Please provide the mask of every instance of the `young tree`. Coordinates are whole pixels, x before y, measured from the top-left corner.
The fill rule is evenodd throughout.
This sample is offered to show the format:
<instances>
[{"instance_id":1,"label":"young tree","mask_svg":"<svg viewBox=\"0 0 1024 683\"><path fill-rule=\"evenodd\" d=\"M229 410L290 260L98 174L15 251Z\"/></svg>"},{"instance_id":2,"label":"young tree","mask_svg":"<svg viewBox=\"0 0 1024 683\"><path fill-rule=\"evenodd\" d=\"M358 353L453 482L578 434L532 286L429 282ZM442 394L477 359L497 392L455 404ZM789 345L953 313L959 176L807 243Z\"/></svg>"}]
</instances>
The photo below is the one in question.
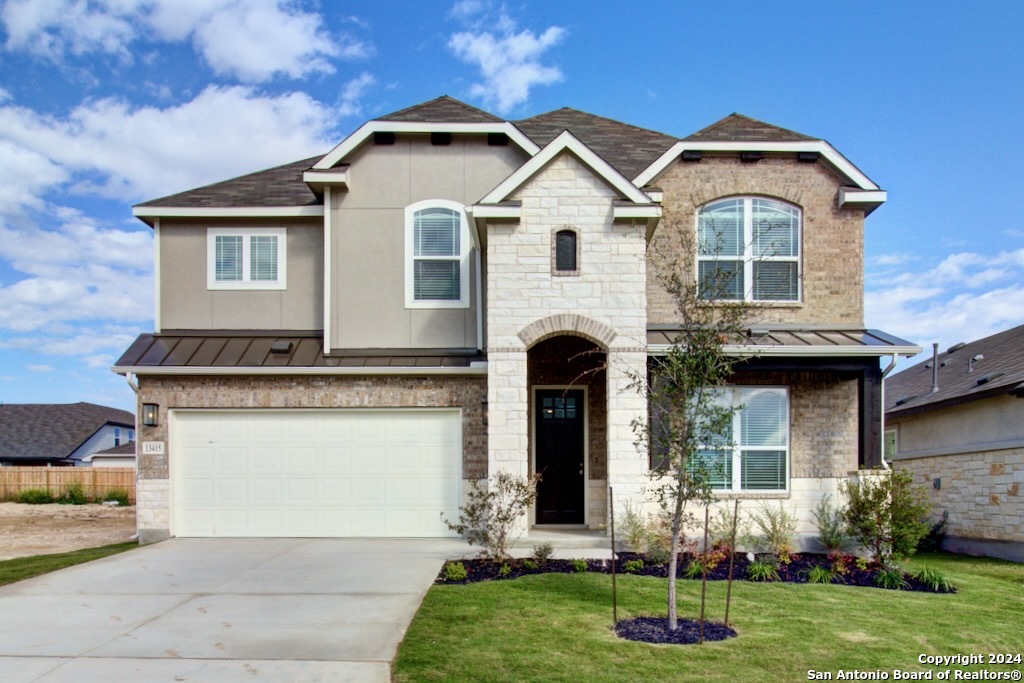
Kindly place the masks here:
<instances>
[{"instance_id":1,"label":"young tree","mask_svg":"<svg viewBox=\"0 0 1024 683\"><path fill-rule=\"evenodd\" d=\"M694 507L706 507L712 502L712 483L723 472L723 459L732 455L732 418L737 409L724 390L738 358L726 352L726 345L737 343L745 336L753 304L734 300L736 271L725 269L705 269L699 280L683 263L690 263L698 248L705 253L715 245L700 244L692 231L666 217L658 229L666 233L648 255L649 263L677 310L681 331L664 355L650 358L647 377L633 377L633 387L648 397L648 419L633 421L638 446L647 450L652 459L652 493L669 519L671 531L671 554L668 575L667 598L669 630L677 630L676 589L677 565L685 528L695 523Z\"/></svg>"}]
</instances>

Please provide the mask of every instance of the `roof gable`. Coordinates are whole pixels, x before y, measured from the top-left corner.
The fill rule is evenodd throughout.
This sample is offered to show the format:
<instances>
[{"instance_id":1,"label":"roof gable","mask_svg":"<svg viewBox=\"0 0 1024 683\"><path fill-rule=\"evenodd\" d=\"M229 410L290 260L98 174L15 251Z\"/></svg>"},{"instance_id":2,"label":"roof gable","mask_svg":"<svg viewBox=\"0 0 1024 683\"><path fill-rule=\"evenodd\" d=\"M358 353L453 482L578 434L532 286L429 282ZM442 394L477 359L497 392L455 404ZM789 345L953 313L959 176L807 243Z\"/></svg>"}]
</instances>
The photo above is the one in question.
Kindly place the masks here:
<instances>
[{"instance_id":1,"label":"roof gable","mask_svg":"<svg viewBox=\"0 0 1024 683\"><path fill-rule=\"evenodd\" d=\"M476 123L483 123L504 122L499 117L448 96L444 95L433 100L412 106L374 119L380 121L419 122Z\"/></svg>"},{"instance_id":2,"label":"roof gable","mask_svg":"<svg viewBox=\"0 0 1024 683\"><path fill-rule=\"evenodd\" d=\"M961 346L957 345L938 355L937 391L932 392L932 359L927 359L886 379L886 413L891 414L910 414L961 402L1014 392L1024 392L1024 324ZM972 361L978 355L984 356L982 360Z\"/></svg>"},{"instance_id":3,"label":"roof gable","mask_svg":"<svg viewBox=\"0 0 1024 683\"><path fill-rule=\"evenodd\" d=\"M688 136L683 140L698 142L730 141L783 142L812 141L818 139L745 116L738 113L734 113Z\"/></svg>"},{"instance_id":4,"label":"roof gable","mask_svg":"<svg viewBox=\"0 0 1024 683\"><path fill-rule=\"evenodd\" d=\"M479 204L495 204L505 201L520 187L560 154L564 152L571 152L605 182L616 190L626 199L637 204L650 204L650 198L640 190L605 160L577 138L569 131L564 131L481 200Z\"/></svg>"},{"instance_id":5,"label":"roof gable","mask_svg":"<svg viewBox=\"0 0 1024 683\"><path fill-rule=\"evenodd\" d=\"M609 163L626 178L633 178L657 159L676 142L679 138L566 107L513 122L521 130L540 146L545 146L566 130Z\"/></svg>"},{"instance_id":6,"label":"roof gable","mask_svg":"<svg viewBox=\"0 0 1024 683\"><path fill-rule=\"evenodd\" d=\"M130 412L89 403L81 402L72 404L12 404L0 405L0 458L6 459L33 458L62 459L68 457L86 440L107 423L134 429L136 417Z\"/></svg>"}]
</instances>

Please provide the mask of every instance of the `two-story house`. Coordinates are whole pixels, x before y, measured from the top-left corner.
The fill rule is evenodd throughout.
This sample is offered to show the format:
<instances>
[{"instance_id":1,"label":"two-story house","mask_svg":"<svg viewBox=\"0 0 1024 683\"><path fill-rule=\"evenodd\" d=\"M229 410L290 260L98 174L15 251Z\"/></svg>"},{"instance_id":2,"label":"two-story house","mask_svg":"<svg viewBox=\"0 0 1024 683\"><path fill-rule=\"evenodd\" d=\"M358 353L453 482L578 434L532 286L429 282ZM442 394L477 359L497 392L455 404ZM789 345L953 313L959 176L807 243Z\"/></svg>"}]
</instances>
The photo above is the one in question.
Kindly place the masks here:
<instances>
[{"instance_id":1,"label":"two-story house","mask_svg":"<svg viewBox=\"0 0 1024 683\"><path fill-rule=\"evenodd\" d=\"M863 223L887 195L828 143L735 114L682 139L567 108L510 122L450 98L443 97L369 121L327 154L137 205L133 213L155 230L156 331L139 336L114 369L137 380L141 416L138 493L139 527L143 542L173 536L448 536L439 512L453 518L468 486L500 470L544 475L527 525L602 528L607 524L607 491L613 486L617 503L645 499L650 457L635 445L634 421L646 419L646 399L627 387L679 333L680 319L647 254L672 240L673 231L694 231L702 244L716 239L717 249L681 258L683 277L733 270L729 298L756 301L758 319L734 352L743 357L730 390L738 406L733 446L716 484L722 496L783 500L806 520L810 507L859 467L881 462L881 359L890 363L920 348L863 326Z\"/></svg>"}]
</instances>

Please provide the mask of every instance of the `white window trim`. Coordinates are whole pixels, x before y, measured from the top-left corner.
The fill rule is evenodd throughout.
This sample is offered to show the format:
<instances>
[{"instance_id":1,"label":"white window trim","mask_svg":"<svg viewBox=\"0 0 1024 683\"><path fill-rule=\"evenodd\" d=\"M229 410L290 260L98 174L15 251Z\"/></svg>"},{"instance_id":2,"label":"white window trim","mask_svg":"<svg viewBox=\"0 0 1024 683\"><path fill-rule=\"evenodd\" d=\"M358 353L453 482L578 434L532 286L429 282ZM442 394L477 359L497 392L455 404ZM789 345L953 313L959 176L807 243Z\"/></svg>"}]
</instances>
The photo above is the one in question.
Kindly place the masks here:
<instances>
[{"instance_id":1,"label":"white window trim","mask_svg":"<svg viewBox=\"0 0 1024 683\"><path fill-rule=\"evenodd\" d=\"M407 309L462 309L470 307L470 273L471 237L464 205L450 200L432 199L417 202L405 207L405 304ZM414 221L415 213L427 208L441 208L456 211L460 218L460 296L458 300L415 300L415 232Z\"/></svg>"},{"instance_id":2,"label":"white window trim","mask_svg":"<svg viewBox=\"0 0 1024 683\"><path fill-rule=\"evenodd\" d=\"M287 229L283 227L253 228L211 228L207 228L207 262L208 290L286 290L287 238ZM277 281L250 281L250 253L249 238L254 236L278 236L277 253ZM216 240L217 236L241 236L245 238L243 244L243 281L217 281L216 276Z\"/></svg>"},{"instance_id":3,"label":"white window trim","mask_svg":"<svg viewBox=\"0 0 1024 683\"><path fill-rule=\"evenodd\" d=\"M711 262L722 260L743 260L744 291L742 301L761 304L795 305L803 303L802 294L803 290L802 271L804 226L802 209L798 206L774 197L751 195L719 197L698 207L695 217L696 250L694 271L699 289L700 283L700 265L702 261ZM786 206L796 211L799 222L799 233L797 242L798 256L757 256L753 254L753 216L752 203L754 199L773 201ZM743 200L744 215L743 238L743 254L731 259L717 255L702 256L699 249L700 239L700 218L702 210L719 202L730 200ZM795 262L797 266L797 297L793 299L754 299L754 262ZM741 301L737 299L714 299L722 302Z\"/></svg>"},{"instance_id":4,"label":"white window trim","mask_svg":"<svg viewBox=\"0 0 1024 683\"><path fill-rule=\"evenodd\" d=\"M724 389L730 393L734 410L733 417L733 436L739 435L741 427L741 409L743 405L741 398L742 389L769 389L782 390L786 397L786 413L785 417L786 427L786 476L785 487L781 489L741 489L742 477L742 452L744 448L741 444L739 439L735 439L731 445L732 473L732 481L729 489L714 489L715 494L744 494L755 496L762 494L767 495L789 493L792 476L791 465L792 450L791 427L791 396L788 386L764 385L730 385ZM761 450L781 450L777 447L765 447ZM748 446L746 450L758 450Z\"/></svg>"}]
</instances>

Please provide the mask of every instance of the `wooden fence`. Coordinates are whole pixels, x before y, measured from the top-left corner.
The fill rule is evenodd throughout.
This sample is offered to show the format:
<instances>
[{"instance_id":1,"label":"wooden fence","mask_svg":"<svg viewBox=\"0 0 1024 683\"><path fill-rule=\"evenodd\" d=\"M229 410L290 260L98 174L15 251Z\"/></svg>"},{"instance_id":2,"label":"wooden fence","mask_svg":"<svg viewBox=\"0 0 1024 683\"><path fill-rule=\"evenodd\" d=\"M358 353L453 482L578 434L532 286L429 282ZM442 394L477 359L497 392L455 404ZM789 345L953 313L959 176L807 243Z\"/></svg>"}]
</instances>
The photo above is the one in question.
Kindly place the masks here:
<instances>
[{"instance_id":1,"label":"wooden fence","mask_svg":"<svg viewBox=\"0 0 1024 683\"><path fill-rule=\"evenodd\" d=\"M128 492L130 503L135 505L136 497L136 468L13 466L0 468L0 500L14 500L21 491L28 489L45 489L55 496L59 496L67 486L76 483L81 485L86 495L93 499L100 499L114 489L120 489Z\"/></svg>"}]
</instances>

